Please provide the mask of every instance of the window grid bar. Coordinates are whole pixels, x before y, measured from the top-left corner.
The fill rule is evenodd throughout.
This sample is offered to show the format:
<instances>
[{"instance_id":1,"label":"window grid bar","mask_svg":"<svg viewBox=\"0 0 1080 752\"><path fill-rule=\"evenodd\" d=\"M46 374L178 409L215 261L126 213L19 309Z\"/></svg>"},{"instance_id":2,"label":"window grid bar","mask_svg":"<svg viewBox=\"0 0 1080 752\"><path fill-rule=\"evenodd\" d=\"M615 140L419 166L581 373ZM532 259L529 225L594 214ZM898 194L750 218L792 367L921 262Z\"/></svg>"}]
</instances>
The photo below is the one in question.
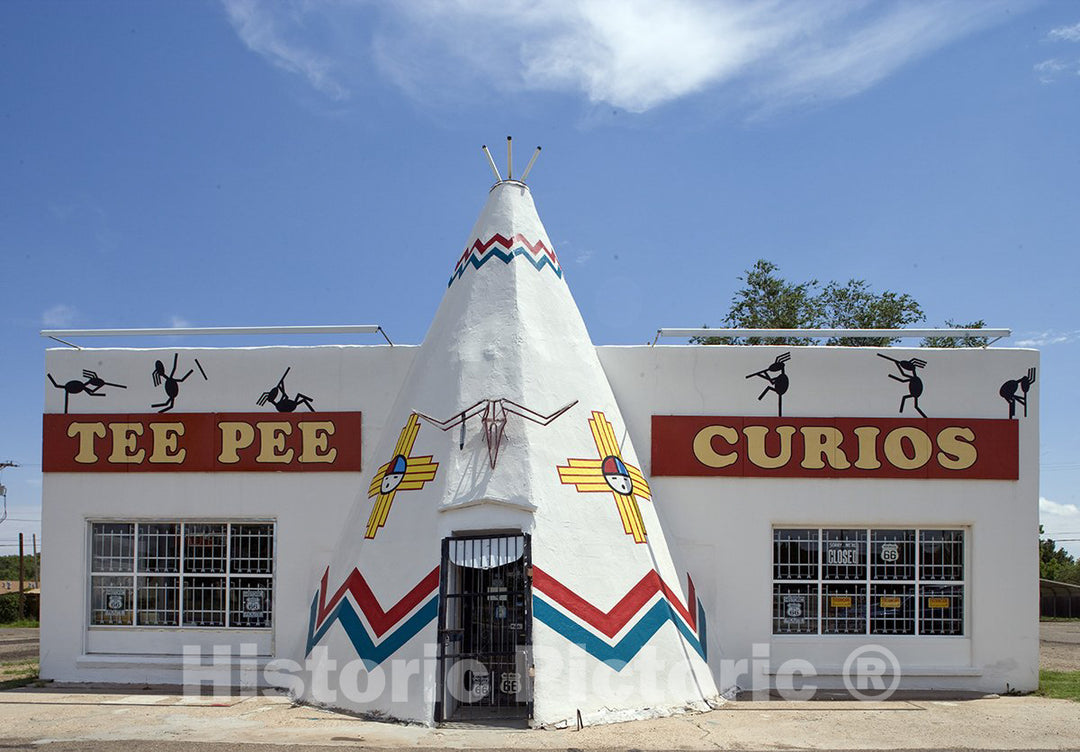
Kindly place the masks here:
<instances>
[{"instance_id":1,"label":"window grid bar","mask_svg":"<svg viewBox=\"0 0 1080 752\"><path fill-rule=\"evenodd\" d=\"M188 530L188 523L184 522L181 526L181 536L180 595L178 620L181 627L183 627L187 616L185 607L186 601L186 583L188 572L186 549Z\"/></svg>"},{"instance_id":2,"label":"window grid bar","mask_svg":"<svg viewBox=\"0 0 1080 752\"><path fill-rule=\"evenodd\" d=\"M914 636L961 637L967 635L967 569L966 554L967 528L877 528L845 527L817 528L817 579L778 579L775 574L791 571L790 567L798 565L778 563L775 558L780 550L775 532L783 530L800 529L796 526L773 527L773 599L775 603L776 585L793 584L816 585L818 604L816 619L817 623L816 636L832 636L823 631L825 616L826 599L825 588L828 583L865 587L866 612L863 635L871 635L873 592L873 585L902 586L909 585L914 587L914 602L913 606ZM866 532L866 569L864 578L855 580L828 580L823 577L824 567L825 529L861 531ZM874 531L882 532L911 530L914 534L914 553L912 565L915 575L914 579L886 580L872 577L873 566L870 562ZM959 617L926 617L933 623L959 622L960 630L958 634L924 633L923 599L926 585L941 590L961 599L961 611ZM923 579L922 549L923 533L937 531L943 534L940 538L931 538L944 546L948 543L953 551L952 563L939 565L953 571L959 570L964 575L959 579ZM773 636L783 636L790 633L776 632L774 623ZM882 632L882 636L899 636Z\"/></svg>"},{"instance_id":3,"label":"window grid bar","mask_svg":"<svg viewBox=\"0 0 1080 752\"><path fill-rule=\"evenodd\" d=\"M231 625L231 609L229 605L231 590L232 554L232 523L226 527L226 549L225 570L226 574L225 581L225 626L227 630Z\"/></svg>"},{"instance_id":4,"label":"window grid bar","mask_svg":"<svg viewBox=\"0 0 1080 752\"><path fill-rule=\"evenodd\" d=\"M188 573L185 549L187 525L223 525L226 541L225 572L216 576L225 578L222 604L225 628L231 628L231 588L233 575L231 553L232 529L234 525L260 528L249 537L267 540L271 543L266 557L254 556L245 557L248 567L254 562L265 571L237 573L240 577L270 582L265 589L270 595L266 626L252 629L271 629L273 596L275 589L276 522L257 520L239 522L223 521L192 522L184 521L155 520L151 521L90 521L90 566L91 610L89 626L97 628L144 626L159 626L139 623L139 608L140 578L178 578L175 624L163 625L177 628L198 629L207 627L185 625L184 587L187 576L201 576L212 579L207 573ZM94 623L94 613L102 609L94 609L93 600L96 579L103 577L126 578L131 581L130 607L123 612L131 621L127 624L112 624ZM167 525L177 525L176 555L179 560L173 573L140 566L141 552L139 544L143 526L160 527ZM111 562L116 559L129 562L129 568L122 570L99 569L96 565L102 561ZM124 556L122 544L115 542L130 536L130 553ZM118 527L129 526L127 531L108 531L101 535L97 534L99 530L104 530L109 526ZM106 546L98 544L102 540L108 540L108 556L98 555ZM161 535L157 532L153 532L155 538Z\"/></svg>"},{"instance_id":5,"label":"window grid bar","mask_svg":"<svg viewBox=\"0 0 1080 752\"><path fill-rule=\"evenodd\" d=\"M824 626L824 619L823 608L824 604L823 585L821 577L824 556L823 549L824 545L822 528L816 529L818 546L817 547L818 558L815 583L818 603L817 606L817 624L816 635L822 635Z\"/></svg>"}]
</instances>

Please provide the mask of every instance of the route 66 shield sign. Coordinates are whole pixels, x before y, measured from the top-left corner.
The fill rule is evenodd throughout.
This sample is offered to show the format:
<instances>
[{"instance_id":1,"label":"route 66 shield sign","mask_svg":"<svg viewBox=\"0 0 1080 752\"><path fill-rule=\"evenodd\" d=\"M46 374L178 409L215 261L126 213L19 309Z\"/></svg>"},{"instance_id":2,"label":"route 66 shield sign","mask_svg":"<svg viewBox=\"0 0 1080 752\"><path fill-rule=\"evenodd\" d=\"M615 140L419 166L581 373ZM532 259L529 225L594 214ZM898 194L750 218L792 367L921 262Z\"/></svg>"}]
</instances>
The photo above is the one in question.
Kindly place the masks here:
<instances>
[{"instance_id":1,"label":"route 66 shield sign","mask_svg":"<svg viewBox=\"0 0 1080 752\"><path fill-rule=\"evenodd\" d=\"M505 694L516 694L520 689L520 674L516 672L503 672L500 678L500 691Z\"/></svg>"}]
</instances>

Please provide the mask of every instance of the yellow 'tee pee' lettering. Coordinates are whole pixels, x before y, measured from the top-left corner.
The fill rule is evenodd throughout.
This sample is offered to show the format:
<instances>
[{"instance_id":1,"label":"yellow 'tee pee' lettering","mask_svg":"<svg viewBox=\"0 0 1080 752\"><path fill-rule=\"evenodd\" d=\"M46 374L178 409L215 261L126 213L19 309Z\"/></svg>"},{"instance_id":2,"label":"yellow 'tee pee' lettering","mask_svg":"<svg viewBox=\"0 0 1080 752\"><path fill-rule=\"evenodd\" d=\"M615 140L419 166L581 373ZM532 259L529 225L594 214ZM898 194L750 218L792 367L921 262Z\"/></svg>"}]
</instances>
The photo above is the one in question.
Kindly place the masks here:
<instances>
[{"instance_id":1,"label":"yellow 'tee pee' lettering","mask_svg":"<svg viewBox=\"0 0 1080 752\"><path fill-rule=\"evenodd\" d=\"M222 450L217 460L224 464L237 464L240 460L239 451L248 447L254 442L255 430L250 424L240 421L222 421L219 426Z\"/></svg>"},{"instance_id":2,"label":"yellow 'tee pee' lettering","mask_svg":"<svg viewBox=\"0 0 1080 752\"><path fill-rule=\"evenodd\" d=\"M73 438L77 437L79 444L78 452L75 457L75 462L82 464L95 464L98 459L94 449L94 438L104 438L106 434L106 428L103 422L85 423L73 422L68 426L67 435Z\"/></svg>"},{"instance_id":3,"label":"yellow 'tee pee' lettering","mask_svg":"<svg viewBox=\"0 0 1080 752\"><path fill-rule=\"evenodd\" d=\"M112 434L112 451L108 459L111 464L138 464L142 462L145 456L145 449L136 449L138 437L143 434L144 428L142 423L110 423L109 428Z\"/></svg>"},{"instance_id":4,"label":"yellow 'tee pee' lettering","mask_svg":"<svg viewBox=\"0 0 1080 752\"><path fill-rule=\"evenodd\" d=\"M46 472L102 472L325 471L361 471L360 412L330 412L306 417L296 415L266 416L246 413L150 414L85 415L81 416L46 415L43 422L43 465Z\"/></svg>"},{"instance_id":5,"label":"yellow 'tee pee' lettering","mask_svg":"<svg viewBox=\"0 0 1080 752\"><path fill-rule=\"evenodd\" d=\"M223 464L237 464L241 462L241 454L248 449L257 450L254 461L261 464L290 464L296 462L306 464L333 464L337 458L338 449L330 446L330 437L335 434L335 425L331 420L317 421L302 421L296 424L300 440L299 452L288 444L294 433L294 424L286 421L258 421L253 424L242 421L222 421L219 425L221 440L221 451L217 460Z\"/></svg>"},{"instance_id":6,"label":"yellow 'tee pee' lettering","mask_svg":"<svg viewBox=\"0 0 1080 752\"><path fill-rule=\"evenodd\" d=\"M302 450L298 459L299 463L321 463L332 464L337 456L337 448L332 448L327 451L330 436L334 434L335 426L331 421L305 421L299 423L302 439Z\"/></svg>"},{"instance_id":7,"label":"yellow 'tee pee' lettering","mask_svg":"<svg viewBox=\"0 0 1080 752\"><path fill-rule=\"evenodd\" d=\"M150 427L153 438L152 452L149 458L149 463L160 464L170 463L175 464L182 464L185 458L187 450L183 448L178 448L179 437L185 434L185 425L180 422L168 422L166 423L151 423Z\"/></svg>"},{"instance_id":8,"label":"yellow 'tee pee' lettering","mask_svg":"<svg viewBox=\"0 0 1080 752\"><path fill-rule=\"evenodd\" d=\"M256 458L258 463L273 463L286 464L292 461L294 454L294 449L286 449L287 437L292 433L292 424L284 421L257 422L260 438L260 451Z\"/></svg>"}]
</instances>

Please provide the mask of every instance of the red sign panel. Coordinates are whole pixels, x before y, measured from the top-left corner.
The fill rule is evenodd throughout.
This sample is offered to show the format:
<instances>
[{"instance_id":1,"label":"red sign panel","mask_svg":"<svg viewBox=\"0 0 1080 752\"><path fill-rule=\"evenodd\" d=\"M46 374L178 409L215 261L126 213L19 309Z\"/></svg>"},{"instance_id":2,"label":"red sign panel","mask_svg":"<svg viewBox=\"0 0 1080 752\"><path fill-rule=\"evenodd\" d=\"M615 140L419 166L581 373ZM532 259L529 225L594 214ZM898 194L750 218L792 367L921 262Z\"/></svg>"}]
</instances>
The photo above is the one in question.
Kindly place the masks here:
<instances>
[{"instance_id":1,"label":"red sign panel","mask_svg":"<svg viewBox=\"0 0 1080 752\"><path fill-rule=\"evenodd\" d=\"M43 472L57 472L356 471L361 469L361 412L310 412L302 413L256 413L44 414Z\"/></svg>"},{"instance_id":2,"label":"red sign panel","mask_svg":"<svg viewBox=\"0 0 1080 752\"><path fill-rule=\"evenodd\" d=\"M1003 419L810 418L679 416L652 416L652 476L830 477L1017 480L1019 473L1018 421Z\"/></svg>"}]
</instances>

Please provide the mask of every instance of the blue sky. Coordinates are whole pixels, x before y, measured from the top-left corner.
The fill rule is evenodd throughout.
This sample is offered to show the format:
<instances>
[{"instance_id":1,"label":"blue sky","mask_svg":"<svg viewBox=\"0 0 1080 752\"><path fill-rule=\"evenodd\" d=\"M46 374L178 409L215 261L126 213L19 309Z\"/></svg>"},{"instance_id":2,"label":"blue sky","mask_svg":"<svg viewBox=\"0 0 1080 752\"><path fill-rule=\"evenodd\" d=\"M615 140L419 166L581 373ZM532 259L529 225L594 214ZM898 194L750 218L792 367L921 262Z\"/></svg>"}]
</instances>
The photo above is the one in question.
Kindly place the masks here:
<instances>
[{"instance_id":1,"label":"blue sky","mask_svg":"<svg viewBox=\"0 0 1080 752\"><path fill-rule=\"evenodd\" d=\"M595 342L643 343L661 326L719 325L743 270L764 256L794 280L866 278L875 288L909 292L923 304L929 325L980 318L1016 333L1008 344L1041 348L1042 519L1057 536L1080 539L1080 416L1073 376L1080 373L1080 253L1080 6L1070 2L728 2L639 0L411 2L74 2L5 0L0 6L0 247L6 273L0 329L5 416L0 431L0 458L24 464L5 471L10 520L0 525L0 553L11 553L17 532L40 532L40 411L44 381L42 328L380 323L397 342L420 342L492 179L479 146L490 143L503 164L505 135L514 134L519 171L536 143L545 149L528 181Z\"/></svg>"}]
</instances>

